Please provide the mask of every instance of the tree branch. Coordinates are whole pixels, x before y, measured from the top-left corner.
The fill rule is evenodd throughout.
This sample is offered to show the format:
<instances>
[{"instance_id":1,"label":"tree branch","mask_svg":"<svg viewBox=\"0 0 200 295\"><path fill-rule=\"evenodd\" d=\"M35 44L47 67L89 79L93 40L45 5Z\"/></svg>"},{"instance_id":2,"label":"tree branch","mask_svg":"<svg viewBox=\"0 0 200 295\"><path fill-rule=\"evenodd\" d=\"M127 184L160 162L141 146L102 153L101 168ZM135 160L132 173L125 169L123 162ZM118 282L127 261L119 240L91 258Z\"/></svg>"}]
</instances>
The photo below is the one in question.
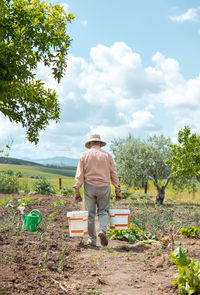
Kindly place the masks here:
<instances>
[{"instance_id":1,"label":"tree branch","mask_svg":"<svg viewBox=\"0 0 200 295\"><path fill-rule=\"evenodd\" d=\"M170 176L169 176L166 181L163 187L164 188L166 188L171 178Z\"/></svg>"},{"instance_id":2,"label":"tree branch","mask_svg":"<svg viewBox=\"0 0 200 295\"><path fill-rule=\"evenodd\" d=\"M160 190L160 187L158 186L157 179L153 179L155 178L151 176L148 177L153 181L153 183L157 190Z\"/></svg>"}]
</instances>

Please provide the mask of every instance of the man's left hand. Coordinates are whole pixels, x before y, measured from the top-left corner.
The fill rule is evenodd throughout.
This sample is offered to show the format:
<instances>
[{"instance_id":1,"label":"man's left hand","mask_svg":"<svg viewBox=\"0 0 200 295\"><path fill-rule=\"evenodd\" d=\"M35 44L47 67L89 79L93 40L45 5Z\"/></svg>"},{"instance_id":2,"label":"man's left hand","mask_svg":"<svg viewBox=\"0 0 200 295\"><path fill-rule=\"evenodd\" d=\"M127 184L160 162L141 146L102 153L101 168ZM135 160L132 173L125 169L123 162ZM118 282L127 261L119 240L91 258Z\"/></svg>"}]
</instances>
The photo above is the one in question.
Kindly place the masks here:
<instances>
[{"instance_id":1,"label":"man's left hand","mask_svg":"<svg viewBox=\"0 0 200 295\"><path fill-rule=\"evenodd\" d=\"M116 193L115 198L118 202L119 201L123 199L123 197L120 189L119 191L115 191L115 195Z\"/></svg>"}]
</instances>

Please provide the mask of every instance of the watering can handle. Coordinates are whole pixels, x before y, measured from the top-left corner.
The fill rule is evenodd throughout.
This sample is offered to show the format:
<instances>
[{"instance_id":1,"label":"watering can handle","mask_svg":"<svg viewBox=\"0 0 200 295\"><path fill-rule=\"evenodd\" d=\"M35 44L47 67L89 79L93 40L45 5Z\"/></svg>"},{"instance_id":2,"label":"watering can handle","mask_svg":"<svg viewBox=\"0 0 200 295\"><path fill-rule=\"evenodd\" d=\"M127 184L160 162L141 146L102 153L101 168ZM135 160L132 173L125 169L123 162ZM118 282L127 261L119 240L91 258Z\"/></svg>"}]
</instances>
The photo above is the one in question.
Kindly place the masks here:
<instances>
[{"instance_id":1,"label":"watering can handle","mask_svg":"<svg viewBox=\"0 0 200 295\"><path fill-rule=\"evenodd\" d=\"M35 212L39 213L40 217L40 218L37 225L39 225L41 223L42 219L42 215L40 211L36 209L35 209L31 211L31 213Z\"/></svg>"}]
</instances>

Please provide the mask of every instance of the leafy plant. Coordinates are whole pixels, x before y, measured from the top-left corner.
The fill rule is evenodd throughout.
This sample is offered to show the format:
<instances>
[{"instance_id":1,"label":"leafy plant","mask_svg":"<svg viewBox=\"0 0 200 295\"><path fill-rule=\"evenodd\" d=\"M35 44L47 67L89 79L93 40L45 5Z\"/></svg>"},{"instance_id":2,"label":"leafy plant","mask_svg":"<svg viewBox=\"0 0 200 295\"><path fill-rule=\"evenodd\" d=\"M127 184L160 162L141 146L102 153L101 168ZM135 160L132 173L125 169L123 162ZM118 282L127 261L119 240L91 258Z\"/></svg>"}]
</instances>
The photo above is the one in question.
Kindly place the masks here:
<instances>
[{"instance_id":1,"label":"leafy plant","mask_svg":"<svg viewBox=\"0 0 200 295\"><path fill-rule=\"evenodd\" d=\"M47 179L46 179L42 177L41 178L34 182L33 187L33 188L35 192L35 193L43 195L51 195L56 194L56 192L54 188Z\"/></svg>"},{"instance_id":2,"label":"leafy plant","mask_svg":"<svg viewBox=\"0 0 200 295\"><path fill-rule=\"evenodd\" d=\"M32 197L25 196L24 198L20 199L18 199L19 205L20 206L26 207L27 205L32 204L36 202L36 200Z\"/></svg>"},{"instance_id":3,"label":"leafy plant","mask_svg":"<svg viewBox=\"0 0 200 295\"><path fill-rule=\"evenodd\" d=\"M143 232L139 227L135 227L134 228L133 223L131 223L128 229L116 229L110 230L107 232L107 236L109 239L113 239L127 241L130 243L135 243L138 241L147 240L151 237L152 240L155 240L156 238L157 237L153 237L152 238L150 233Z\"/></svg>"},{"instance_id":4,"label":"leafy plant","mask_svg":"<svg viewBox=\"0 0 200 295\"><path fill-rule=\"evenodd\" d=\"M67 201L65 200L56 200L53 204L52 206L53 208L62 207L65 205L66 205Z\"/></svg>"},{"instance_id":5,"label":"leafy plant","mask_svg":"<svg viewBox=\"0 0 200 295\"><path fill-rule=\"evenodd\" d=\"M188 237L189 238L197 238L199 237L200 229L194 226L188 226L187 228L183 227L182 227L178 233L179 235Z\"/></svg>"},{"instance_id":6,"label":"leafy plant","mask_svg":"<svg viewBox=\"0 0 200 295\"><path fill-rule=\"evenodd\" d=\"M62 194L60 195L67 196L73 196L74 194L74 189L70 187L66 187L66 186L62 188L60 192Z\"/></svg>"},{"instance_id":7,"label":"leafy plant","mask_svg":"<svg viewBox=\"0 0 200 295\"><path fill-rule=\"evenodd\" d=\"M0 200L0 208L1 208L10 207L8 206L13 207L12 202L13 204L13 197L11 196L7 196L9 197L5 197L1 199Z\"/></svg>"},{"instance_id":8,"label":"leafy plant","mask_svg":"<svg viewBox=\"0 0 200 295\"><path fill-rule=\"evenodd\" d=\"M174 251L170 253L170 256L173 261L176 265L177 271L178 269L178 274L175 275L175 280L171 283L174 284L178 287L178 293L181 294L199 294L200 290L200 261L193 259L187 259L188 249L179 247L174 250Z\"/></svg>"}]
</instances>

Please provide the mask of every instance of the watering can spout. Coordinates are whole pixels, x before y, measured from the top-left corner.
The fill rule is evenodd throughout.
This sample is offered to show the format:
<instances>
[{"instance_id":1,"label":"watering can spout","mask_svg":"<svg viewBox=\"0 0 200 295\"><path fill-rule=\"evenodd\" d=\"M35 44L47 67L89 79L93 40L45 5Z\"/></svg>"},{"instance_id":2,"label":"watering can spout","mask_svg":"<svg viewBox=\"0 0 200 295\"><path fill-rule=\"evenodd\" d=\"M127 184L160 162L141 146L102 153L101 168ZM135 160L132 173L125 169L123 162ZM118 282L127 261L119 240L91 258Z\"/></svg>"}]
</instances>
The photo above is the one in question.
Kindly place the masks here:
<instances>
[{"instance_id":1,"label":"watering can spout","mask_svg":"<svg viewBox=\"0 0 200 295\"><path fill-rule=\"evenodd\" d=\"M21 206L18 207L18 208L22 215L24 222L26 218L26 217L24 213L24 211L25 207Z\"/></svg>"}]
</instances>

